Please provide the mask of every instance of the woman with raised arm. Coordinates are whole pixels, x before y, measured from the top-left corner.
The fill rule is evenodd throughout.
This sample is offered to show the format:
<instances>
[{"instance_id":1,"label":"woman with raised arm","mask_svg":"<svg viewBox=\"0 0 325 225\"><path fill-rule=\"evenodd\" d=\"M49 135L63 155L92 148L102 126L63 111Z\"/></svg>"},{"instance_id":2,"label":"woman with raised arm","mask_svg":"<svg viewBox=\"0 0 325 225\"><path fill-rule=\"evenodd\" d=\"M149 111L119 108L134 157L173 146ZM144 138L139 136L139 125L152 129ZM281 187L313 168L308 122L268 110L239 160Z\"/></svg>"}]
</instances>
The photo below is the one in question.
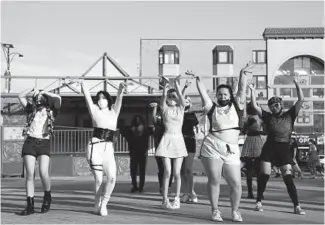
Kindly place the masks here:
<instances>
[{"instance_id":1,"label":"woman with raised arm","mask_svg":"<svg viewBox=\"0 0 325 225\"><path fill-rule=\"evenodd\" d=\"M209 198L212 208L212 221L223 221L220 211L218 209L218 202L219 198L221 177L223 176L230 187L230 197L232 212L232 220L238 222L243 221L239 209L242 189L241 184L241 174L240 151L238 141L240 132L239 121L240 123L239 111L243 109L246 102L246 72L252 67L248 63L247 66L240 71L238 90L236 96L233 95L232 88L228 85L222 84L217 87L217 102L213 102L210 98L199 76L195 77L198 90L202 100L203 108L209 119L210 125L209 134L204 138L200 152L200 156L208 178L207 189Z\"/></svg>"},{"instance_id":2,"label":"woman with raised arm","mask_svg":"<svg viewBox=\"0 0 325 225\"><path fill-rule=\"evenodd\" d=\"M27 90L21 93L18 97L27 114L27 124L23 131L23 134L26 138L22 150L22 154L25 170L26 168L26 184L27 206L21 213L21 215L29 215L34 213L34 181L35 163L38 159L40 177L43 185L44 192L43 203L41 209L41 213L45 213L50 210L51 202L51 186L49 174L50 156L50 138L53 133L53 123L59 112L61 105L61 96L42 90L36 91L32 90L32 91ZM32 102L29 102L26 97L28 93L33 93Z\"/></svg>"},{"instance_id":3,"label":"woman with raised arm","mask_svg":"<svg viewBox=\"0 0 325 225\"><path fill-rule=\"evenodd\" d=\"M185 110L182 131L185 143L188 156L184 158L182 165L181 173L182 183L182 189L183 195L180 202L187 203L197 203L198 199L194 189L193 163L196 150L196 143L195 134L198 130L197 126L199 122L194 112L189 111L192 105L191 98L185 95L185 91L191 83L187 80L184 87L182 91L182 95L185 96Z\"/></svg>"},{"instance_id":4,"label":"woman with raised arm","mask_svg":"<svg viewBox=\"0 0 325 225\"><path fill-rule=\"evenodd\" d=\"M155 101L149 105L153 108L152 112L152 116L154 127L154 134L153 134L155 149L157 149L164 133L164 127L162 119L160 113L157 112L158 105ZM158 174L159 190L160 194L163 194L163 183L164 169L163 158L161 157L155 156L156 161L158 169ZM169 182L168 193L171 193L171 187L173 179L173 167L171 163L171 173Z\"/></svg>"},{"instance_id":5,"label":"woman with raised arm","mask_svg":"<svg viewBox=\"0 0 325 225\"><path fill-rule=\"evenodd\" d=\"M271 163L280 168L281 173L288 192L294 206L294 213L300 215L306 215L299 205L297 191L292 176L292 166L294 163L291 151L290 150L290 141L295 120L303 103L304 96L302 91L295 79L294 82L298 95L298 101L288 111L284 112L282 98L274 96L268 100L268 106L271 112L267 112L263 110L257 105L253 85L250 84L252 105L259 116L263 121L266 127L266 133L268 134L266 142L263 147L260 157L261 163L260 173L258 177L257 195L255 211L263 211L262 204L262 197L266 187L266 185L271 173Z\"/></svg>"},{"instance_id":6,"label":"woman with raised arm","mask_svg":"<svg viewBox=\"0 0 325 225\"><path fill-rule=\"evenodd\" d=\"M108 214L107 209L107 204L110 198L116 183L116 164L114 154L113 136L117 126L117 120L120 112L124 90L126 86L125 82L120 83L115 104L113 102L109 93L105 91L99 91L96 95L95 100L95 104L93 103L92 98L85 82L81 82L82 91L85 97L86 102L92 121L94 127L93 136L90 141L87 151L87 159L95 179L95 209L94 213L105 217ZM102 194L103 172L107 175L107 181Z\"/></svg>"},{"instance_id":7,"label":"woman with raised arm","mask_svg":"<svg viewBox=\"0 0 325 225\"><path fill-rule=\"evenodd\" d=\"M181 93L179 85L176 79L174 83L176 88L177 89L169 89L167 92L167 85L164 86L163 95L161 99L160 106L162 113L163 120L165 131L160 142L158 147L156 151L156 156L162 157L164 166L163 191L163 196L162 209L176 209L180 208L180 195L181 181L180 172L183 160L183 158L187 156L186 148L182 133L182 129L185 105L185 100ZM172 158L174 179L176 184L176 193L174 201L170 204L168 197L168 186L171 173L171 160Z\"/></svg>"},{"instance_id":8,"label":"woman with raised arm","mask_svg":"<svg viewBox=\"0 0 325 225\"><path fill-rule=\"evenodd\" d=\"M254 199L252 182L253 178L254 171L257 177L258 176L259 162L259 158L261 151L266 139L265 137L265 133L263 130L263 125L262 121L256 113L250 102L247 106L247 120L244 125L243 132L246 136L245 142L242 148L241 157L241 161L243 162L246 169L246 180L248 192L247 198Z\"/></svg>"}]
</instances>

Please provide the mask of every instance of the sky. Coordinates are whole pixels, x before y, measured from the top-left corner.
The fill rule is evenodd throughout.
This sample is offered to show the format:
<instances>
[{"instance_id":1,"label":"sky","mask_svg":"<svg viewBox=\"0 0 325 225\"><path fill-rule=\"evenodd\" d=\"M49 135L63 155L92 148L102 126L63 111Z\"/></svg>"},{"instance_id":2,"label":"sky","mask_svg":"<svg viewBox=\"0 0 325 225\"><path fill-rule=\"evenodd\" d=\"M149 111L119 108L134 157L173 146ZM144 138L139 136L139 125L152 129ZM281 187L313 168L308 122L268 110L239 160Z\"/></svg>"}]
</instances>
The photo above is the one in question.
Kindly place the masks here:
<instances>
[{"instance_id":1,"label":"sky","mask_svg":"<svg viewBox=\"0 0 325 225\"><path fill-rule=\"evenodd\" d=\"M324 2L298 1L274 1L270 2L260 1L229 1L225 2L219 1L200 2L186 1L175 2L169 1L122 2L103 1L97 2L75 1L58 1L54 2L48 1L31 2L1 1L1 42L14 44L14 51L21 53L24 57L14 59L11 65L11 75L44 76L79 76L85 71L106 51L126 72L137 77L140 59L140 38L174 38L247 39L262 39L262 33L266 27L324 27ZM1 74L3 74L6 68L5 60L1 52ZM99 66L91 74L100 76L101 66ZM108 73L113 73L110 67Z\"/></svg>"}]
</instances>

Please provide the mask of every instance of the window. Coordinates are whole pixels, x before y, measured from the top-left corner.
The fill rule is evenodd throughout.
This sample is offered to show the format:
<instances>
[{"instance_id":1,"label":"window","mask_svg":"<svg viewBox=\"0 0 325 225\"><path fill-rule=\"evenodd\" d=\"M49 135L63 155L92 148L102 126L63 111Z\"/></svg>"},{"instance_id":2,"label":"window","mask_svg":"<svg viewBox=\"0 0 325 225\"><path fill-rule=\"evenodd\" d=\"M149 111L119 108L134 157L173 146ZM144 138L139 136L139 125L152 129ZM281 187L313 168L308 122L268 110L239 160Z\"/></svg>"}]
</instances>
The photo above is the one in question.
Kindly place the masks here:
<instances>
[{"instance_id":1,"label":"window","mask_svg":"<svg viewBox=\"0 0 325 225\"><path fill-rule=\"evenodd\" d=\"M159 65L166 64L179 64L179 51L176 45L165 45L161 47L159 51Z\"/></svg>"},{"instance_id":2,"label":"window","mask_svg":"<svg viewBox=\"0 0 325 225\"><path fill-rule=\"evenodd\" d=\"M324 96L324 89L322 88L313 88L313 97L318 97L323 98Z\"/></svg>"},{"instance_id":3,"label":"window","mask_svg":"<svg viewBox=\"0 0 325 225\"><path fill-rule=\"evenodd\" d=\"M311 97L310 94L310 89L308 88L302 88L303 93L304 97ZM292 97L297 97L297 91L294 87L294 89L292 89Z\"/></svg>"},{"instance_id":4,"label":"window","mask_svg":"<svg viewBox=\"0 0 325 225\"><path fill-rule=\"evenodd\" d=\"M300 114L297 118L297 123L302 124L306 124L310 123L310 114L308 112L304 112Z\"/></svg>"},{"instance_id":5,"label":"window","mask_svg":"<svg viewBox=\"0 0 325 225\"><path fill-rule=\"evenodd\" d=\"M266 89L266 76L254 76L254 84L256 89Z\"/></svg>"},{"instance_id":6,"label":"window","mask_svg":"<svg viewBox=\"0 0 325 225\"><path fill-rule=\"evenodd\" d=\"M275 85L279 84L286 85L292 85L295 75L299 75L299 81L305 84L318 85L324 84L324 62L316 58L309 56L298 56L290 59L281 65L281 66L276 72L276 76L274 80Z\"/></svg>"},{"instance_id":7,"label":"window","mask_svg":"<svg viewBox=\"0 0 325 225\"><path fill-rule=\"evenodd\" d=\"M314 101L313 104L313 109L316 110L324 110L324 102L322 101Z\"/></svg>"},{"instance_id":8,"label":"window","mask_svg":"<svg viewBox=\"0 0 325 225\"><path fill-rule=\"evenodd\" d=\"M283 97L291 97L291 89L289 88L280 88L280 96Z\"/></svg>"},{"instance_id":9,"label":"window","mask_svg":"<svg viewBox=\"0 0 325 225\"><path fill-rule=\"evenodd\" d=\"M258 64L258 63L262 64L266 63L266 51L264 50L254 50L252 54L253 62L254 63Z\"/></svg>"},{"instance_id":10,"label":"window","mask_svg":"<svg viewBox=\"0 0 325 225\"><path fill-rule=\"evenodd\" d=\"M230 46L226 45L219 45L215 47L212 52L213 54L213 64L233 64L233 50Z\"/></svg>"}]
</instances>

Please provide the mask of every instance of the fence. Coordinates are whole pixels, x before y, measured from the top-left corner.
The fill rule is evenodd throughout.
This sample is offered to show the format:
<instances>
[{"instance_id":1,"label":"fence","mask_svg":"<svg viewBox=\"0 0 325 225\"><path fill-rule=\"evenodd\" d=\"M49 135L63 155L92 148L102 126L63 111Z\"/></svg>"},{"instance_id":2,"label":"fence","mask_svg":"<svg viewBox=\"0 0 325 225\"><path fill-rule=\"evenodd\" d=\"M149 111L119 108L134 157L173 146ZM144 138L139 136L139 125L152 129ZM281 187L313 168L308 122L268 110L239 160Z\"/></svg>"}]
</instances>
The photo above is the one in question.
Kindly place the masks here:
<instances>
[{"instance_id":1,"label":"fence","mask_svg":"<svg viewBox=\"0 0 325 225\"><path fill-rule=\"evenodd\" d=\"M89 141L92 136L93 129L61 129L59 130L55 130L53 135L51 139L51 154L64 154L81 153L85 153ZM128 153L128 144L126 140L118 131L114 139L114 145L115 153ZM149 148L148 155L154 155L155 151L154 145L154 141L152 136L150 136L149 141Z\"/></svg>"}]
</instances>

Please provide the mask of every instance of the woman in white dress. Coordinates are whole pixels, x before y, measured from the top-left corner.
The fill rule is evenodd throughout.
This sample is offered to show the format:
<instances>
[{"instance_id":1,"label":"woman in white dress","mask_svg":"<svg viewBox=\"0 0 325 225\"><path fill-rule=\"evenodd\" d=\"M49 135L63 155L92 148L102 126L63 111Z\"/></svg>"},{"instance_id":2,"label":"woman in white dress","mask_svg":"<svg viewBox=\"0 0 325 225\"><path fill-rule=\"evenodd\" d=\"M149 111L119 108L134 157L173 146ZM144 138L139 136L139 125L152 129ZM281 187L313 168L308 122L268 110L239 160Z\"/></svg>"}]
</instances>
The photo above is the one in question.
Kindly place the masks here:
<instances>
[{"instance_id":1,"label":"woman in white dress","mask_svg":"<svg viewBox=\"0 0 325 225\"><path fill-rule=\"evenodd\" d=\"M90 93L85 83L81 82L82 91L85 97L88 109L91 116L94 129L93 136L89 143L87 151L87 159L95 179L95 209L94 213L103 216L107 216L107 204L115 186L116 178L116 164L114 154L113 139L114 131L116 130L117 122L121 107L124 88L125 90L125 83L120 83L120 84L115 104L113 104L111 97L106 91L99 91L96 96L96 104L93 103ZM105 187L103 184L103 171L107 177L107 181ZM102 188L104 188L103 192L103 196L101 196Z\"/></svg>"},{"instance_id":2,"label":"woman in white dress","mask_svg":"<svg viewBox=\"0 0 325 225\"><path fill-rule=\"evenodd\" d=\"M185 100L180 90L179 85L175 79L175 85L176 89L169 89L167 92L167 85L164 86L163 96L162 96L160 104L163 120L165 131L162 138L156 151L156 157L162 157L164 166L163 191L163 196L162 209L176 209L180 208L180 198L181 178L180 174L183 158L188 155L182 133L182 129L184 114L185 104ZM176 185L176 192L175 199L171 205L168 198L168 192L169 180L171 173L171 159L173 159L173 170L174 178Z\"/></svg>"}]
</instances>

